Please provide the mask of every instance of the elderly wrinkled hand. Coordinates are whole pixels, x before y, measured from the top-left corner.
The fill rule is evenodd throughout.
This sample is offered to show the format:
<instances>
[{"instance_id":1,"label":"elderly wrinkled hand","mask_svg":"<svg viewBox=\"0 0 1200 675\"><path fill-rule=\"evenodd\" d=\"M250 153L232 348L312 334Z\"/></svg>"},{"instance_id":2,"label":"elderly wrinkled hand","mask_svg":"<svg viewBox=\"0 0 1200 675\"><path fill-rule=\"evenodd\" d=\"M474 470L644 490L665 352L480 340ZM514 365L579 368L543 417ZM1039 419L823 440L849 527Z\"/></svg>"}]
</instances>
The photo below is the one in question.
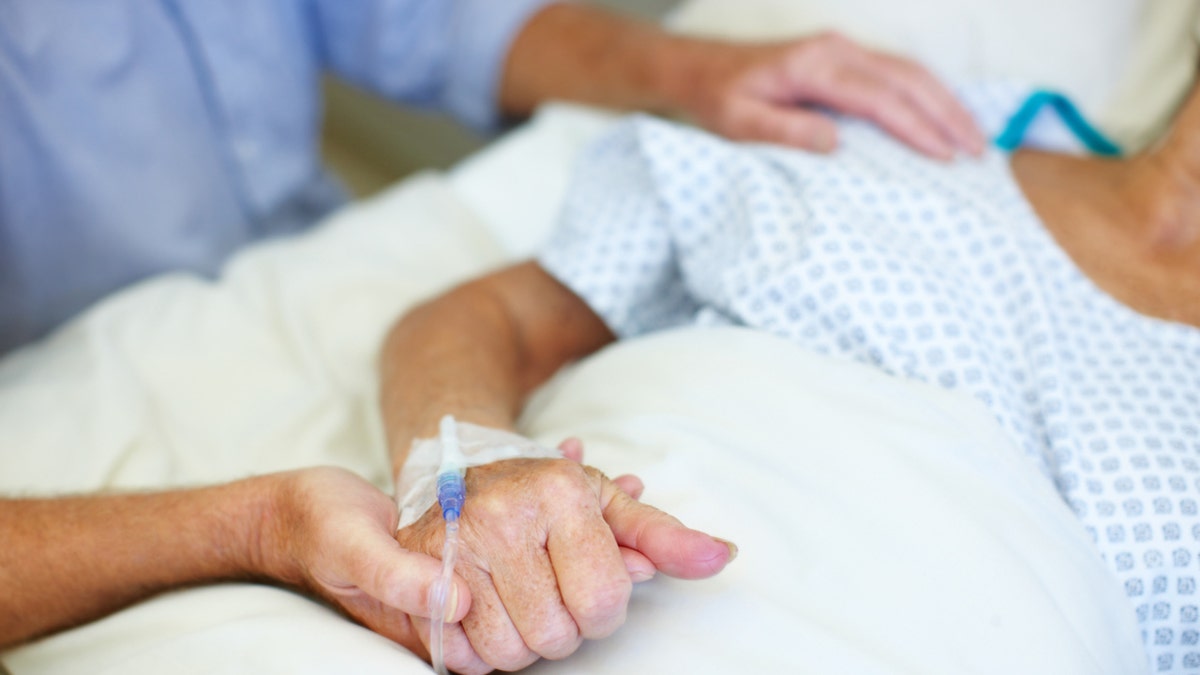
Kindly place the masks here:
<instances>
[{"instance_id":1,"label":"elderly wrinkled hand","mask_svg":"<svg viewBox=\"0 0 1200 675\"><path fill-rule=\"evenodd\" d=\"M815 108L824 108L868 119L923 154L948 161L958 152L980 155L986 144L971 116L948 89L923 67L913 61L864 48L839 34L829 33L795 41L768 45L695 43L691 58L695 65L683 107L702 126L733 139L781 143L821 152L833 151L838 141L835 123Z\"/></svg>"},{"instance_id":2,"label":"elderly wrinkled hand","mask_svg":"<svg viewBox=\"0 0 1200 675\"><path fill-rule=\"evenodd\" d=\"M460 525L460 556L456 571L467 590L458 585L458 615L470 604L461 624L446 626L446 663L459 673L484 673L493 669L516 670L542 658L560 659L574 652L584 640L606 637L623 623L633 583L650 578L657 571L679 578L703 578L719 572L733 556L730 545L701 532L689 529L671 516L634 500L626 491L639 485L628 477L620 487L597 470L568 459L513 459L471 468L467 475L467 498ZM435 505L421 519L398 532L395 539L408 551L440 556L445 525ZM429 636L427 619L413 617L422 641Z\"/></svg>"}]
</instances>

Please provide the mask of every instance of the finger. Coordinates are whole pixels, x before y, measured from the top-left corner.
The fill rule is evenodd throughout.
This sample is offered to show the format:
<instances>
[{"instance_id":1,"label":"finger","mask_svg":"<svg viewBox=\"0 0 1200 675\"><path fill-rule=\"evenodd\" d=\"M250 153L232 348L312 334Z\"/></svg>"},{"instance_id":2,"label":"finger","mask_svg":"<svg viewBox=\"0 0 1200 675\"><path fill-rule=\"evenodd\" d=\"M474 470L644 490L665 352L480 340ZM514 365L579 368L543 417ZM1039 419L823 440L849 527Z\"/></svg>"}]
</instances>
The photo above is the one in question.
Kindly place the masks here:
<instances>
[{"instance_id":1,"label":"finger","mask_svg":"<svg viewBox=\"0 0 1200 675\"><path fill-rule=\"evenodd\" d=\"M567 507L558 511L550 522L546 545L563 603L574 620L582 637L594 640L609 635L624 622L628 602L632 589L632 580L612 532L603 517L597 497L598 491L587 485L575 498L563 497L556 500ZM598 488L601 482L608 485L613 492L620 491L594 468L586 467L589 480Z\"/></svg>"},{"instance_id":2,"label":"finger","mask_svg":"<svg viewBox=\"0 0 1200 675\"><path fill-rule=\"evenodd\" d=\"M325 598L332 602L356 621L377 633L409 649L419 656L423 653L424 639L419 633L414 621L422 619L394 609L383 604L360 590L352 594Z\"/></svg>"},{"instance_id":3,"label":"finger","mask_svg":"<svg viewBox=\"0 0 1200 675\"><path fill-rule=\"evenodd\" d=\"M495 669L488 664L475 652L460 623L448 623L443 625L443 659L448 669L460 675L483 675ZM432 652L431 637L431 620L422 618L414 618L413 622L427 651L423 654L418 653L417 656L430 661Z\"/></svg>"},{"instance_id":4,"label":"finger","mask_svg":"<svg viewBox=\"0 0 1200 675\"><path fill-rule=\"evenodd\" d=\"M338 577L352 583L344 590L359 589L386 605L414 616L430 617L429 590L441 575L442 563L433 557L407 549L398 542L397 538L403 539L409 527L392 536L366 528L349 528L342 534L347 545L339 547L336 565L339 570ZM455 574L446 609L446 618L453 621L461 620L471 606L471 593L464 581ZM331 591L336 594L340 591L331 587Z\"/></svg>"},{"instance_id":5,"label":"finger","mask_svg":"<svg viewBox=\"0 0 1200 675\"><path fill-rule=\"evenodd\" d=\"M837 147L837 131L835 123L823 114L748 97L744 97L731 104L722 124L723 128L716 130L735 140L775 143L792 146L819 153L829 153Z\"/></svg>"},{"instance_id":6,"label":"finger","mask_svg":"<svg viewBox=\"0 0 1200 675\"><path fill-rule=\"evenodd\" d=\"M866 49L836 34L825 35L817 53L824 57L824 68L800 58L791 63L793 80L807 83L815 89L808 95L817 102L829 105L842 111L872 120L906 143L925 154L947 160L953 155L952 149L945 150L933 139L904 130L905 121L888 119L884 111L905 103L918 118L923 117L942 140L974 154L982 153L984 140L972 117L948 89L927 70L910 60ZM849 109L844 101L835 99L846 84L848 77L870 83L867 94L872 90L877 94L874 105L869 101ZM825 73L820 77L809 77L814 68Z\"/></svg>"},{"instance_id":7,"label":"finger","mask_svg":"<svg viewBox=\"0 0 1200 675\"><path fill-rule=\"evenodd\" d=\"M581 440L575 437L569 437L559 444L558 448L565 458L569 459L581 464L583 457L583 444Z\"/></svg>"},{"instance_id":8,"label":"finger","mask_svg":"<svg viewBox=\"0 0 1200 675\"><path fill-rule=\"evenodd\" d=\"M638 477L631 474L625 474L612 479L615 484L627 495L631 498L636 500L640 498L644 490L644 484Z\"/></svg>"},{"instance_id":9,"label":"finger","mask_svg":"<svg viewBox=\"0 0 1200 675\"><path fill-rule=\"evenodd\" d=\"M528 648L510 617L509 612L493 583L503 575L498 573L491 576L480 568L473 568L464 572L474 590L472 610L462 621L462 627L475 653L492 668L509 671L523 668L538 660L538 655Z\"/></svg>"},{"instance_id":10,"label":"finger","mask_svg":"<svg viewBox=\"0 0 1200 675\"><path fill-rule=\"evenodd\" d=\"M636 550L624 547L619 547L619 552L631 581L636 584L653 578L656 574L657 570L653 562Z\"/></svg>"},{"instance_id":11,"label":"finger","mask_svg":"<svg viewBox=\"0 0 1200 675\"><path fill-rule=\"evenodd\" d=\"M818 95L821 102L846 113L873 121L890 134L923 154L937 159L948 160L953 158L954 149L935 124L931 121L911 102L897 93L891 85L869 69L856 68L844 70L836 77L830 79L829 86Z\"/></svg>"},{"instance_id":12,"label":"finger","mask_svg":"<svg viewBox=\"0 0 1200 675\"><path fill-rule=\"evenodd\" d=\"M582 642L579 628L560 595L559 581L546 548L539 547L532 550L521 550L512 559L493 561L492 576L496 591L513 625L527 648L539 656L551 659L562 659L576 651Z\"/></svg>"},{"instance_id":13,"label":"finger","mask_svg":"<svg viewBox=\"0 0 1200 675\"><path fill-rule=\"evenodd\" d=\"M674 517L631 499L610 482L604 481L601 498L604 517L619 545L638 551L654 564L658 570L673 577L689 579L704 578L719 572L735 555L736 548L730 543L684 526Z\"/></svg>"},{"instance_id":14,"label":"finger","mask_svg":"<svg viewBox=\"0 0 1200 675\"><path fill-rule=\"evenodd\" d=\"M878 68L887 73L883 78L925 113L958 148L974 155L981 154L986 144L983 135L971 114L945 85L925 68L909 60L886 54L874 53L871 58Z\"/></svg>"}]
</instances>

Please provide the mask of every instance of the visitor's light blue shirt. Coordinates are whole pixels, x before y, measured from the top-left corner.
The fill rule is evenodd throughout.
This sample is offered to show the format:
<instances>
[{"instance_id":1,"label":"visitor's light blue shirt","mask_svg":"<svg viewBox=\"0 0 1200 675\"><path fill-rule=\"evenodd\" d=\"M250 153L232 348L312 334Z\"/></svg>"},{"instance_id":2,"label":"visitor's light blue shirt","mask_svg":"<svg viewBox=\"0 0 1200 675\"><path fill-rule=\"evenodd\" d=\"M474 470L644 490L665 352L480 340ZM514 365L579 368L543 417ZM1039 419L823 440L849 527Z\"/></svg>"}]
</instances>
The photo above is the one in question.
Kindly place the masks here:
<instances>
[{"instance_id":1,"label":"visitor's light blue shirt","mask_svg":"<svg viewBox=\"0 0 1200 675\"><path fill-rule=\"evenodd\" d=\"M549 0L0 0L0 352L40 335L115 288L162 271L179 269L211 275L234 249L250 241L302 229L343 200L343 192L318 163L319 75L326 69L390 98L448 111L477 128L494 124L497 82L510 41L528 16Z\"/></svg>"}]
</instances>

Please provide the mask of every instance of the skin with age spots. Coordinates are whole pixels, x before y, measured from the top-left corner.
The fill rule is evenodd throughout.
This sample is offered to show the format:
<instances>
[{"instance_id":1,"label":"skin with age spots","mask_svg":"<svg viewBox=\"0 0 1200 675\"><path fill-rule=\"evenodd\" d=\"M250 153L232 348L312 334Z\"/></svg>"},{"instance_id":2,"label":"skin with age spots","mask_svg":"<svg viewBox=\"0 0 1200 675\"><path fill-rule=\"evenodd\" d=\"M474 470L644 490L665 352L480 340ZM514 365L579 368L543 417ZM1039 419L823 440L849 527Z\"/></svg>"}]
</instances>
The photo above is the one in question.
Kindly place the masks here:
<instances>
[{"instance_id":1,"label":"skin with age spots","mask_svg":"<svg viewBox=\"0 0 1200 675\"><path fill-rule=\"evenodd\" d=\"M583 640L610 636L623 622L634 579L647 579L658 569L673 576L692 579L717 573L733 556L725 542L682 526L675 518L635 501L622 487L593 468L572 460L522 460L502 461L468 470L468 495L460 525L460 555L456 571L470 589L471 610L459 625L446 625L446 659L461 673L519 669L541 658L562 659L575 651ZM401 530L396 538L405 549L439 556L441 551L445 523L433 508L412 525ZM635 495L640 493L641 481L626 476L621 480ZM427 622L417 619L418 633L424 641L428 637Z\"/></svg>"}]
</instances>

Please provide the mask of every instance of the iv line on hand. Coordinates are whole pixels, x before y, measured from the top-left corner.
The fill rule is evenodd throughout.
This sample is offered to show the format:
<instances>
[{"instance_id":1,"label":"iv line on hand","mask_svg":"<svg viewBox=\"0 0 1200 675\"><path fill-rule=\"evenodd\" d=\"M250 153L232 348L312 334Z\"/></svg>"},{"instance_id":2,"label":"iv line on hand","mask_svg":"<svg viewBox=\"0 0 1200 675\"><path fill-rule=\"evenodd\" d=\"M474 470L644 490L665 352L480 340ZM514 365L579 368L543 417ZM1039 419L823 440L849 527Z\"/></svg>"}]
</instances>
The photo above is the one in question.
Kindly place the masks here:
<instances>
[{"instance_id":1,"label":"iv line on hand","mask_svg":"<svg viewBox=\"0 0 1200 675\"><path fill-rule=\"evenodd\" d=\"M443 567L440 577L430 588L428 602L431 615L431 633L430 640L431 662L438 675L448 675L444 658L444 631L447 601L452 584L457 553L459 520L465 499L465 462L459 442L457 424L452 415L445 415L440 422L440 434L442 458L437 474L437 498L446 526L442 559Z\"/></svg>"}]
</instances>

